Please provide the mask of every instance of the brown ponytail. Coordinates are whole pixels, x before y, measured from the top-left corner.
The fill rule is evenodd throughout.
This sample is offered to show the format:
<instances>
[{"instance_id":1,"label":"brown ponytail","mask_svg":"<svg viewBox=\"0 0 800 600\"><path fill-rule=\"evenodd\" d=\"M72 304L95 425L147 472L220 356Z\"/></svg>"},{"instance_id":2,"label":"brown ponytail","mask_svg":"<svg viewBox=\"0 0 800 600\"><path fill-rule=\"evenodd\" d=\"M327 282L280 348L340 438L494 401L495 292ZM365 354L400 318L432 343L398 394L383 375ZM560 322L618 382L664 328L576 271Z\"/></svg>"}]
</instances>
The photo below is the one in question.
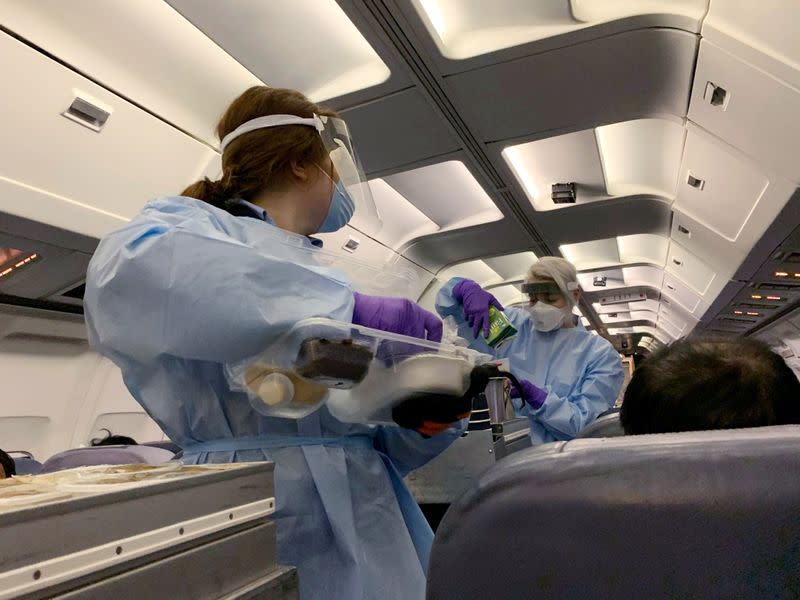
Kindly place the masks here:
<instances>
[{"instance_id":1,"label":"brown ponytail","mask_svg":"<svg viewBox=\"0 0 800 600\"><path fill-rule=\"evenodd\" d=\"M181 195L199 199L219 208L224 208L229 200L239 198L250 201L265 190L280 190L290 182L292 177L291 162L302 165L322 163L325 157L325 150L315 128L302 125L290 125L255 130L237 138L227 146L222 156L223 176L218 182L205 178L187 187ZM255 86L247 90L230 104L217 126L216 131L220 140L226 135L247 121L258 117L276 114L289 114L307 118L315 115L337 116L334 112L323 109L295 90Z\"/></svg>"}]
</instances>

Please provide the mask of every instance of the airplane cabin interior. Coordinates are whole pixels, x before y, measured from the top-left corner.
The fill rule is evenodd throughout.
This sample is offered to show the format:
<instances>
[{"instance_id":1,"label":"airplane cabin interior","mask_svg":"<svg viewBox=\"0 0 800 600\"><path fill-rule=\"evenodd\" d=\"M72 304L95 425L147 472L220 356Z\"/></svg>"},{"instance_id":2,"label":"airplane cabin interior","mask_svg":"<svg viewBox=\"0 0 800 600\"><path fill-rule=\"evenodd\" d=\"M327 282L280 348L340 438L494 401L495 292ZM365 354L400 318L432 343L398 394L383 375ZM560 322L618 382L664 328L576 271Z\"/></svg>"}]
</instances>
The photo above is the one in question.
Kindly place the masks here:
<instances>
[{"instance_id":1,"label":"airplane cabin interior","mask_svg":"<svg viewBox=\"0 0 800 600\"><path fill-rule=\"evenodd\" d=\"M471 278L506 306L524 306L526 270L541 256L563 256L576 267L582 296L574 311L582 327L611 343L623 362L626 386L639 363L677 340L698 336L764 340L800 376L800 4L791 0L259 0L0 0L0 119L0 449L39 465L111 434L125 435L166 453L171 440L128 391L119 367L89 346L84 316L87 267L101 239L134 218L150 199L175 195L201 177L219 178L223 167L215 124L234 97L255 84L296 89L346 120L381 221L358 214L341 230L324 234L320 262L343 271L359 293L407 298L434 313L437 294L451 277ZM447 513L432 542L427 598L800 597L797 507L800 433L795 426L622 438L618 415L601 416L587 437L531 447L526 423L509 415L504 429L481 427L476 407L469 430L439 457L405 478L418 503ZM299 598L297 571L276 561L272 464L172 474L156 484L75 499L59 496L27 510L0 509L0 598L24 597ZM87 535L80 517L105 526ZM163 533L181 523L177 542ZM668 576L652 565L672 561ZM532 572L519 565L537 556ZM123 525L128 514L142 529ZM223 563L240 565L220 576Z\"/></svg>"}]
</instances>

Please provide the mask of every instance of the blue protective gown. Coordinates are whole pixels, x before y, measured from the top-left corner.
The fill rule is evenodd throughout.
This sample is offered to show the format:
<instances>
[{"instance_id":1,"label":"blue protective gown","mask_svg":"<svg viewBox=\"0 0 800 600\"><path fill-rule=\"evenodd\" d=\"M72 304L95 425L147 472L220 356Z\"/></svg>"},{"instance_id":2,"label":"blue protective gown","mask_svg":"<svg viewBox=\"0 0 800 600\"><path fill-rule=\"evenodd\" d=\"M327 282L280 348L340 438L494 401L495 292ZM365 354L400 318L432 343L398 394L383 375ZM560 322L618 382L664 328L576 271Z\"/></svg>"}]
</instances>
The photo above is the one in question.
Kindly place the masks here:
<instances>
[{"instance_id":1,"label":"blue protective gown","mask_svg":"<svg viewBox=\"0 0 800 600\"><path fill-rule=\"evenodd\" d=\"M132 394L171 439L186 449L184 460L189 463L275 461L276 515L279 562L298 567L302 599L422 599L432 532L400 477L442 452L461 432L455 427L429 440L408 429L340 423L324 407L301 420L265 417L255 412L244 394L230 391L223 365L256 354L298 320L316 316L351 322L354 303L352 289L342 274L317 264L312 240L276 228L263 214L239 218L190 197L164 197L149 203L135 219L102 240L89 266L85 297L86 318L91 345L118 365Z\"/></svg>"},{"instance_id":2,"label":"blue protective gown","mask_svg":"<svg viewBox=\"0 0 800 600\"><path fill-rule=\"evenodd\" d=\"M548 392L547 398L541 408L533 409L526 404L522 409L522 414L527 415L531 423L530 435L534 444L570 439L615 403L624 380L624 373L619 355L607 340L591 334L580 324L573 328L561 328L548 333L534 329L532 316L521 308L507 307L505 313L518 332L517 336L497 350L490 348L483 338L475 339L464 318L462 306L452 297L453 288L463 278L453 278L442 287L436 299L436 309L442 317L452 316L458 324L460 336L470 341L470 346L477 350L508 359L511 372L519 378L523 378Z\"/></svg>"}]
</instances>

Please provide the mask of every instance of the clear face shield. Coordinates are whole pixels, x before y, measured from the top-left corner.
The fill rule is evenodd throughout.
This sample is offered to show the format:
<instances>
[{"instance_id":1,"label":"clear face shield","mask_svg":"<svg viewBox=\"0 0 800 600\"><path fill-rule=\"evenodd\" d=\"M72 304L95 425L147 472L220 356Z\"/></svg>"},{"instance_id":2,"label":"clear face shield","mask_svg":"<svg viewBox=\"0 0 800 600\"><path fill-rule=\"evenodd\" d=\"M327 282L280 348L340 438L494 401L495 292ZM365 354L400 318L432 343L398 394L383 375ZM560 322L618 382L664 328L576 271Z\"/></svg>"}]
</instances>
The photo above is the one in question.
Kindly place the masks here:
<instances>
[{"instance_id":1,"label":"clear face shield","mask_svg":"<svg viewBox=\"0 0 800 600\"><path fill-rule=\"evenodd\" d=\"M350 224L360 230L374 234L380 230L382 223L366 177L352 142L352 138L345 121L338 118L323 116L315 116L316 126L326 150L342 185L355 204L355 212Z\"/></svg>"},{"instance_id":2,"label":"clear face shield","mask_svg":"<svg viewBox=\"0 0 800 600\"><path fill-rule=\"evenodd\" d=\"M561 299L566 300L568 306L570 303L570 299L566 297L564 293L556 283L552 282L546 282L526 283L522 285L522 292L528 299L530 305L534 305L540 302L551 305L556 305Z\"/></svg>"},{"instance_id":3,"label":"clear face shield","mask_svg":"<svg viewBox=\"0 0 800 600\"><path fill-rule=\"evenodd\" d=\"M355 208L350 224L367 234L375 234L381 229L382 223L371 193L370 188L354 148L348 127L343 119L318 115L308 118L291 115L276 114L257 118L244 123L222 139L220 148L223 153L232 141L242 135L258 129L291 125L300 125L314 127L318 132L342 186L352 200Z\"/></svg>"}]
</instances>

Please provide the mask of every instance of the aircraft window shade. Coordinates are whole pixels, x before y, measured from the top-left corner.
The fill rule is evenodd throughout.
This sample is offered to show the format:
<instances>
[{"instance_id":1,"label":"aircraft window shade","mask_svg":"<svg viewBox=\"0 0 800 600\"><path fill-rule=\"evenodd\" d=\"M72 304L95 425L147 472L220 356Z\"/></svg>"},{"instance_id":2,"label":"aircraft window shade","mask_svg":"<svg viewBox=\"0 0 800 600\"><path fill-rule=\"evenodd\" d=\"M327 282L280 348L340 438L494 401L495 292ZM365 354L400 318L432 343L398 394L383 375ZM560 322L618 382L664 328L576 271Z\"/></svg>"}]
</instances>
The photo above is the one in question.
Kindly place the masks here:
<instances>
[{"instance_id":1,"label":"aircraft window shade","mask_svg":"<svg viewBox=\"0 0 800 600\"><path fill-rule=\"evenodd\" d=\"M47 439L50 430L51 418L44 416L23 416L0 416L0 447L7 451L23 448L35 455L39 455L42 442Z\"/></svg>"}]
</instances>

